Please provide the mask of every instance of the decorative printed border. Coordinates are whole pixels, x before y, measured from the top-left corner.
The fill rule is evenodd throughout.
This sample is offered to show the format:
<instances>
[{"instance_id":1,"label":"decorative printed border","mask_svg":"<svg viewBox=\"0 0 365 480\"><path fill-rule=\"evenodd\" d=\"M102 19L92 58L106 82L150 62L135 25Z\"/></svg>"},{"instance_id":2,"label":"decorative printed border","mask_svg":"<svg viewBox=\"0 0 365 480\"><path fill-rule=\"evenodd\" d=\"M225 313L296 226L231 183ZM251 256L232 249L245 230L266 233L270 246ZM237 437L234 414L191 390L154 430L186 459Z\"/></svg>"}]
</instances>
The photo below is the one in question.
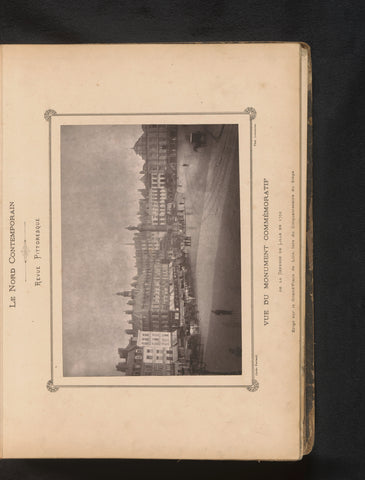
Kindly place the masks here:
<instances>
[{"instance_id":1,"label":"decorative printed border","mask_svg":"<svg viewBox=\"0 0 365 480\"><path fill-rule=\"evenodd\" d=\"M97 114L83 113L72 113L58 114L54 109L47 109L44 114L44 118L49 124L49 211L50 271L50 339L51 379L47 382L46 387L49 392L53 393L57 392L60 388L80 388L85 387L90 388L97 387L118 388L122 387L127 388L227 388L245 388L250 392L256 392L259 388L259 383L255 378L254 355L254 309L253 278L253 217L252 213L253 195L252 191L253 169L253 142L252 123L258 114L253 107L248 107L242 112L192 112L160 113L140 113L136 114L124 113L101 113ZM167 116L186 115L237 115L242 114L249 115L250 121L250 238L251 260L250 270L251 290L251 369L252 383L248 385L55 385L53 373L53 281L52 258L52 150L51 146L52 134L52 117L57 116L149 116L165 115Z\"/></svg>"}]
</instances>

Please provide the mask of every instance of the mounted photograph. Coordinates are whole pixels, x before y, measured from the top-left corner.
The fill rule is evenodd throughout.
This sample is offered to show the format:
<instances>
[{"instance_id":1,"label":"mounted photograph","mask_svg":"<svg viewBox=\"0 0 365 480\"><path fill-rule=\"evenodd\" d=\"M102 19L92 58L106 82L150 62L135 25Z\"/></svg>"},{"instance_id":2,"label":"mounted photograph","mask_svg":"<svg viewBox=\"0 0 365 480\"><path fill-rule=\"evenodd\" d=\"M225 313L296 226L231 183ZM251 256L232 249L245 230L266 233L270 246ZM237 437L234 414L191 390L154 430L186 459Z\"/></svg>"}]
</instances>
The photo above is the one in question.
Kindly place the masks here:
<instances>
[{"instance_id":1,"label":"mounted photograph","mask_svg":"<svg viewBox=\"0 0 365 480\"><path fill-rule=\"evenodd\" d=\"M239 126L235 124L104 124L80 125L60 125L60 185L62 296L62 368L64 377L179 376L242 375L242 368L241 235L239 149Z\"/></svg>"}]
</instances>

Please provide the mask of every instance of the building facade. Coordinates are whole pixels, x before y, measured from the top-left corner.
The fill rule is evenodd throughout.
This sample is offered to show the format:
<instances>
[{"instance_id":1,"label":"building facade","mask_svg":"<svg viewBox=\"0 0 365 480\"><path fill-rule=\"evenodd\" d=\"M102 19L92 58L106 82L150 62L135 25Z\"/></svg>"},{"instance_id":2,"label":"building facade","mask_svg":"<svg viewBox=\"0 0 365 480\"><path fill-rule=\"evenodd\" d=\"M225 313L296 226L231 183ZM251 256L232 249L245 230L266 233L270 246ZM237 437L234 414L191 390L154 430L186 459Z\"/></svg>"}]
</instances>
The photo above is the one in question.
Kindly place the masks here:
<instances>
[{"instance_id":1,"label":"building facade","mask_svg":"<svg viewBox=\"0 0 365 480\"><path fill-rule=\"evenodd\" d=\"M128 321L129 326L126 332L131 337L128 346L118 350L121 360L117 366L117 370L131 375L172 375L177 374L178 349L177 344L177 330L180 326L180 300L176 299L177 288L174 273L174 263L180 251L181 240L175 237L178 230L176 226L177 210L176 202L177 180L177 125L142 125L143 133L134 146L134 151L145 161L140 173L144 188L140 188L139 212L138 210L139 225L126 227L134 232L133 239L135 251L137 274L134 280L131 291L120 292L119 295L124 296L131 307L125 312L131 317Z\"/></svg>"}]
</instances>

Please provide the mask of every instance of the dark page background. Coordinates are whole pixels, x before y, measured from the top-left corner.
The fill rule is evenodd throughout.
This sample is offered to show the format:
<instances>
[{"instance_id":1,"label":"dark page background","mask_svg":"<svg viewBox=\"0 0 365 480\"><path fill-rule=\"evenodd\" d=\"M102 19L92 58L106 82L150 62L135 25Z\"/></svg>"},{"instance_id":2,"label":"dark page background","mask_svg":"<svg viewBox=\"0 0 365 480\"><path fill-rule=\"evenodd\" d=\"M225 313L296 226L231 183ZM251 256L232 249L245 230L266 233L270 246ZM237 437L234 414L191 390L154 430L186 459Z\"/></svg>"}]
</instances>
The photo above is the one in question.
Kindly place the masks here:
<instances>
[{"instance_id":1,"label":"dark page background","mask_svg":"<svg viewBox=\"0 0 365 480\"><path fill-rule=\"evenodd\" d=\"M240 41L305 41L311 46L313 67L314 211L316 405L316 437L314 451L300 462L290 463L160 461L90 460L4 460L0 462L0 479L60 479L103 478L131 476L137 480L145 475L175 478L203 477L213 479L240 478L255 479L263 478L337 480L364 479L364 403L362 399L364 362L365 286L364 250L365 242L364 199L365 130L364 126L365 104L365 3L361 1L220 1L88 1L24 1L12 0L0 4L0 43L118 43L151 42Z\"/></svg>"}]
</instances>

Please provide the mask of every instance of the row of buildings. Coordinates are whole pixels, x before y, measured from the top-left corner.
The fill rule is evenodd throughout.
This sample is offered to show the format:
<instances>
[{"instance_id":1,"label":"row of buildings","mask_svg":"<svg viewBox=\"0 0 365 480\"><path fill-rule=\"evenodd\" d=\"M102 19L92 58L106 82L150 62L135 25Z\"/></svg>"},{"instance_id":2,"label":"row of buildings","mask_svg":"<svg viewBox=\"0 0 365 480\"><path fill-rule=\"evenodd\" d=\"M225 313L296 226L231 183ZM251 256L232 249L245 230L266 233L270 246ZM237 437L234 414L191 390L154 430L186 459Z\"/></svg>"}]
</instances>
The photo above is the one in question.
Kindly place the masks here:
<instances>
[{"instance_id":1,"label":"row of buildings","mask_svg":"<svg viewBox=\"0 0 365 480\"><path fill-rule=\"evenodd\" d=\"M130 335L128 344L118 350L120 360L116 367L119 372L126 375L176 375L189 373L188 351L186 347L186 337L190 330L191 317L188 322L184 314L186 302L190 302L192 297L186 294L189 289L186 283L186 246L190 244L185 229L184 200L177 191L177 125L143 125L143 133L134 146L134 151L144 159L143 169L140 173L144 188L140 189L141 197L139 201L139 225L126 227L134 232L133 239L135 250L137 273L131 285L131 290L117 293L128 299L129 309L125 312L131 317L127 322L131 325L125 332Z\"/></svg>"}]
</instances>

